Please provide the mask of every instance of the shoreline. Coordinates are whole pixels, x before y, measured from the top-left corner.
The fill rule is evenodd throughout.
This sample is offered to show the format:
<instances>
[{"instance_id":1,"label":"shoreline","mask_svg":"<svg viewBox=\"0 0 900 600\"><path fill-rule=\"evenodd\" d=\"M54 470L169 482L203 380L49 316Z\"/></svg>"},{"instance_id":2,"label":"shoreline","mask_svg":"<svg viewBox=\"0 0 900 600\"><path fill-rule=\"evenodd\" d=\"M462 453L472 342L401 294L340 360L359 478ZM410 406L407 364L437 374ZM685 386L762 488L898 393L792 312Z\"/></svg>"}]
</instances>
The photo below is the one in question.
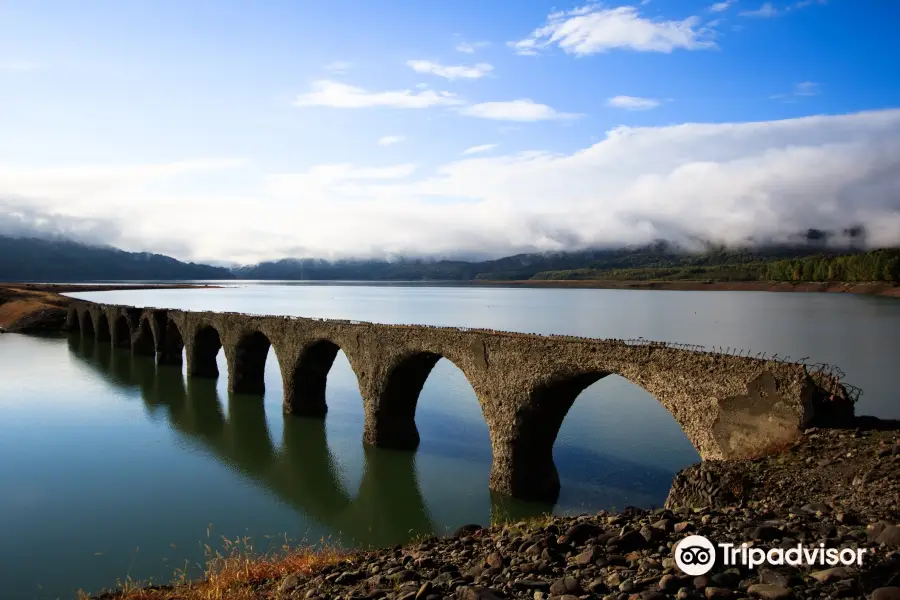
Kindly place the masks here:
<instances>
[{"instance_id":1,"label":"shoreline","mask_svg":"<svg viewBox=\"0 0 900 600\"><path fill-rule=\"evenodd\" d=\"M813 293L843 293L900 298L900 285L887 283L863 283L773 282L759 281L729 282L677 280L673 281L606 280L472 280L471 285L490 287L519 287L613 289L654 291L751 291Z\"/></svg>"},{"instance_id":2,"label":"shoreline","mask_svg":"<svg viewBox=\"0 0 900 600\"><path fill-rule=\"evenodd\" d=\"M681 470L676 476L664 507L647 509L632 507L593 514L539 517L523 521L464 525L447 537L432 536L389 548L357 550L294 548L261 557L243 553L226 544L226 555L210 552L205 578L143 587L133 581L124 589L84 597L99 600L198 600L212 598L243 600L367 600L601 600L802 600L806 598L870 598L874 600L896 600L900 595L900 512L894 498L900 497L900 422L860 417L837 429L806 429L794 443L771 455L753 460L706 461ZM685 574L673 560L678 543L689 535L703 535L715 544L748 542L759 548L820 547L861 549L862 564L840 567L823 561L803 566L761 565L757 568L722 564L720 554L710 572L696 577Z\"/></svg>"}]
</instances>

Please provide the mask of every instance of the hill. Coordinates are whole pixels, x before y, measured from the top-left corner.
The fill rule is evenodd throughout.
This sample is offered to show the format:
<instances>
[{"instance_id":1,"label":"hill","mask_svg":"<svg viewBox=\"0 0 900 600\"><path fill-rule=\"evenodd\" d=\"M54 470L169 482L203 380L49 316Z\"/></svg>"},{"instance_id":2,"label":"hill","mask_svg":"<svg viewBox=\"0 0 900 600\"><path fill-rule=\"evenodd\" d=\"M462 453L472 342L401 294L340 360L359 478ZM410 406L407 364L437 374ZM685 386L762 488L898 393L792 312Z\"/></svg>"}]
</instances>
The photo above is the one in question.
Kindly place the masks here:
<instances>
[{"instance_id":1,"label":"hill","mask_svg":"<svg viewBox=\"0 0 900 600\"><path fill-rule=\"evenodd\" d=\"M691 252L664 242L647 246L536 254L522 254L493 260L474 262L441 260L355 261L328 261L305 259L287 259L234 269L235 274L242 279L287 280L471 281L576 280L637 280L796 281L900 281L900 250L885 249L868 252L847 248L832 248L819 245L774 246L745 249L731 249L711 246L702 252Z\"/></svg>"},{"instance_id":2,"label":"hill","mask_svg":"<svg viewBox=\"0 0 900 600\"><path fill-rule=\"evenodd\" d=\"M701 252L691 252L662 240L652 245L549 253L522 254L486 261L399 259L394 261L358 260L285 259L234 268L182 262L165 255L127 252L109 247L90 246L70 241L0 237L0 281L36 281L51 282L106 281L220 280L231 279L335 281L339 280L376 281L690 281L742 282L759 281L790 282L900 282L900 249L865 250L850 248L836 248L812 242L786 246L765 246L737 249L709 245Z\"/></svg>"},{"instance_id":3,"label":"hill","mask_svg":"<svg viewBox=\"0 0 900 600\"><path fill-rule=\"evenodd\" d=\"M50 240L34 238L19 238L0 236L0 281L24 282L29 281L55 282L93 281L166 280L210 280L233 279L235 275L228 269L200 264L182 262L167 256L156 254L127 252L110 247L90 246L67 240Z\"/></svg>"}]
</instances>

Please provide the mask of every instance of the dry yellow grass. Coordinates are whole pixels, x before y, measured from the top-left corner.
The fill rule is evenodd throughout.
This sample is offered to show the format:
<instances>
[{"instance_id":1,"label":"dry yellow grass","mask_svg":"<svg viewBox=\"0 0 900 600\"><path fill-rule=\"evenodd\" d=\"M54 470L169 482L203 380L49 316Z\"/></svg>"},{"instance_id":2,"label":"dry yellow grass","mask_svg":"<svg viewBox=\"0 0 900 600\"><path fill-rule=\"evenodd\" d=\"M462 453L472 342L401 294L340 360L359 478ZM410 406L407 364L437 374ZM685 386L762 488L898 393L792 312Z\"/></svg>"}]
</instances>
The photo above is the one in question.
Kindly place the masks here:
<instances>
[{"instance_id":1,"label":"dry yellow grass","mask_svg":"<svg viewBox=\"0 0 900 600\"><path fill-rule=\"evenodd\" d=\"M306 546L294 547L287 544L264 554L256 554L248 538L240 538L234 541L223 539L224 550L214 552L207 544L206 549L208 558L204 576L197 580L189 580L185 570L176 571L173 582L164 586L144 585L127 578L118 584L117 589L90 596L82 592L79 596L79 600L95 598L110 600L252 600L277 598L279 582L286 576L293 574L311 574L326 566L353 560L354 554L323 544L319 549Z\"/></svg>"}]
</instances>

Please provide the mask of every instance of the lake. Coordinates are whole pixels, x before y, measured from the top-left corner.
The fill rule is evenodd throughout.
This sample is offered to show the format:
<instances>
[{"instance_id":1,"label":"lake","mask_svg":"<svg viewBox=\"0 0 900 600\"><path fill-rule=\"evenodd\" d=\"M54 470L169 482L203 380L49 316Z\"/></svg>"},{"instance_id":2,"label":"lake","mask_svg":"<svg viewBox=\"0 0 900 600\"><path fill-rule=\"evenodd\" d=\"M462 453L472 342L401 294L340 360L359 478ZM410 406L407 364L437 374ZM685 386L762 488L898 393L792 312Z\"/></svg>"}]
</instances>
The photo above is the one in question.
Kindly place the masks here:
<instances>
[{"instance_id":1,"label":"lake","mask_svg":"<svg viewBox=\"0 0 900 600\"><path fill-rule=\"evenodd\" d=\"M448 532L461 525L552 512L566 513L663 504L674 473L700 459L672 417L651 395L620 377L610 376L584 390L567 416L553 450L563 489L555 506L521 503L494 496L488 490L491 454L487 427L474 394L462 373L451 362L441 359L427 380L415 413L422 444L414 453L364 447L362 401L347 359L340 352L327 378L328 415L324 420L281 416L282 386L274 351L267 360L265 397L228 394L227 367L220 351L218 380L187 379L182 367L156 366L152 360L72 335L43 337L0 335L0 522L4 599L72 597L77 588L95 590L125 578L167 580L181 567L196 575L205 555L204 544L217 548L221 537L251 536L258 551L288 539L356 546L397 544L419 534ZM865 390L856 413L900 419L900 406L893 376L900 361L900 302L894 299L833 294L742 292L682 292L415 285L316 285L243 282L218 289L141 290L76 293L77 298L140 306L486 328L535 333L660 340L745 349L836 364L845 372L847 381Z\"/></svg>"}]
</instances>

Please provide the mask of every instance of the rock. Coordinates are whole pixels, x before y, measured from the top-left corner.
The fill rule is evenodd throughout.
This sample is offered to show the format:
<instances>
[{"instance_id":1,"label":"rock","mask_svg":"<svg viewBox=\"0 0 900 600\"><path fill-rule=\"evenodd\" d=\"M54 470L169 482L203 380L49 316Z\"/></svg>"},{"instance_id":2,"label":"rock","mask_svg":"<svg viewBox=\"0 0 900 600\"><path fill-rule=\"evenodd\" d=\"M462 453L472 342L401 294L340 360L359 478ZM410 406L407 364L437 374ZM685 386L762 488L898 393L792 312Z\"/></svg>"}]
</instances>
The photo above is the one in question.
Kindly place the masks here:
<instances>
[{"instance_id":1,"label":"rock","mask_svg":"<svg viewBox=\"0 0 900 600\"><path fill-rule=\"evenodd\" d=\"M673 524L671 519L662 519L653 523L652 527L656 528L668 533L673 530Z\"/></svg>"},{"instance_id":2,"label":"rock","mask_svg":"<svg viewBox=\"0 0 900 600\"><path fill-rule=\"evenodd\" d=\"M828 583L832 581L849 578L856 574L856 569L849 567L840 566L810 573L810 576L818 581L822 583Z\"/></svg>"},{"instance_id":3,"label":"rock","mask_svg":"<svg viewBox=\"0 0 900 600\"><path fill-rule=\"evenodd\" d=\"M731 589L709 586L707 586L704 591L705 593L705 597L710 600L717 599L722 599L731 597L733 593Z\"/></svg>"},{"instance_id":4,"label":"rock","mask_svg":"<svg viewBox=\"0 0 900 600\"><path fill-rule=\"evenodd\" d=\"M566 532L565 535L568 540L576 545L581 545L590 538L593 537L602 532L602 531L598 526L587 523L578 523L569 528Z\"/></svg>"},{"instance_id":5,"label":"rock","mask_svg":"<svg viewBox=\"0 0 900 600\"><path fill-rule=\"evenodd\" d=\"M485 562L490 567L494 569L503 569L504 565L504 560L502 556L499 552L492 552L487 558Z\"/></svg>"},{"instance_id":6,"label":"rock","mask_svg":"<svg viewBox=\"0 0 900 600\"><path fill-rule=\"evenodd\" d=\"M764 600L787 600L793 597L793 592L790 590L780 586L771 584L760 583L752 585L748 588L747 592L752 596L760 598Z\"/></svg>"},{"instance_id":7,"label":"rock","mask_svg":"<svg viewBox=\"0 0 900 600\"><path fill-rule=\"evenodd\" d=\"M611 539L607 543L607 547L611 548L618 552L629 552L642 549L647 546L647 541L641 533L637 531L629 531L629 532Z\"/></svg>"},{"instance_id":8,"label":"rock","mask_svg":"<svg viewBox=\"0 0 900 600\"><path fill-rule=\"evenodd\" d=\"M348 585L360 580L362 576L359 572L351 571L346 572L342 572L334 581L335 584L342 585Z\"/></svg>"},{"instance_id":9,"label":"rock","mask_svg":"<svg viewBox=\"0 0 900 600\"><path fill-rule=\"evenodd\" d=\"M710 576L710 582L714 587L736 588L740 580L740 574L738 573L726 571L727 572L717 573Z\"/></svg>"},{"instance_id":10,"label":"rock","mask_svg":"<svg viewBox=\"0 0 900 600\"><path fill-rule=\"evenodd\" d=\"M452 535L452 537L461 538L466 536L470 536L478 531L482 530L482 526L475 524L467 524L458 528Z\"/></svg>"},{"instance_id":11,"label":"rock","mask_svg":"<svg viewBox=\"0 0 900 600\"><path fill-rule=\"evenodd\" d=\"M811 513L816 513L829 514L832 512L832 508L826 504L820 502L818 503L810 503L803 506L802 509Z\"/></svg>"},{"instance_id":12,"label":"rock","mask_svg":"<svg viewBox=\"0 0 900 600\"><path fill-rule=\"evenodd\" d=\"M877 537L877 542L892 548L900 548L900 526L896 525L887 525Z\"/></svg>"},{"instance_id":13,"label":"rock","mask_svg":"<svg viewBox=\"0 0 900 600\"><path fill-rule=\"evenodd\" d=\"M677 591L676 598L679 600L686 600L692 596L690 592L687 588L683 587Z\"/></svg>"},{"instance_id":14,"label":"rock","mask_svg":"<svg viewBox=\"0 0 900 600\"><path fill-rule=\"evenodd\" d=\"M780 538L783 536L783 532L776 527L765 525L763 526L756 527L751 535L752 539L764 541L772 541Z\"/></svg>"},{"instance_id":15,"label":"rock","mask_svg":"<svg viewBox=\"0 0 900 600\"><path fill-rule=\"evenodd\" d=\"M791 577L785 573L767 568L759 569L759 579L761 583L784 587L790 587L791 583Z\"/></svg>"},{"instance_id":16,"label":"rock","mask_svg":"<svg viewBox=\"0 0 900 600\"><path fill-rule=\"evenodd\" d=\"M284 578L280 584L278 589L279 593L283 594L287 594L295 589L300 586L300 581L297 575L289 575Z\"/></svg>"},{"instance_id":17,"label":"rock","mask_svg":"<svg viewBox=\"0 0 900 600\"><path fill-rule=\"evenodd\" d=\"M548 582L534 579L522 579L514 582L514 586L522 589L531 590L538 590L546 592L549 592L550 588L550 584Z\"/></svg>"},{"instance_id":18,"label":"rock","mask_svg":"<svg viewBox=\"0 0 900 600\"><path fill-rule=\"evenodd\" d=\"M549 590L551 596L561 596L566 594L579 595L583 594L583 589L577 580L571 576L556 580L552 583Z\"/></svg>"},{"instance_id":19,"label":"rock","mask_svg":"<svg viewBox=\"0 0 900 600\"><path fill-rule=\"evenodd\" d=\"M892 587L883 587L875 589L872 593L871 600L900 600L900 587L890 586Z\"/></svg>"},{"instance_id":20,"label":"rock","mask_svg":"<svg viewBox=\"0 0 900 600\"><path fill-rule=\"evenodd\" d=\"M658 585L659 590L665 592L671 592L675 591L681 587L681 583L678 577L672 574L665 574L660 580Z\"/></svg>"},{"instance_id":21,"label":"rock","mask_svg":"<svg viewBox=\"0 0 900 600\"><path fill-rule=\"evenodd\" d=\"M634 581L631 579L626 579L619 584L618 588L620 592L627 593L632 591L635 587Z\"/></svg>"},{"instance_id":22,"label":"rock","mask_svg":"<svg viewBox=\"0 0 900 600\"><path fill-rule=\"evenodd\" d=\"M595 550L592 548L579 554L575 558L575 563L581 566L593 563L595 560Z\"/></svg>"},{"instance_id":23,"label":"rock","mask_svg":"<svg viewBox=\"0 0 900 600\"><path fill-rule=\"evenodd\" d=\"M426 598L431 592L434 588L432 583L429 581L425 581L419 589L415 596L415 600L422 600Z\"/></svg>"},{"instance_id":24,"label":"rock","mask_svg":"<svg viewBox=\"0 0 900 600\"><path fill-rule=\"evenodd\" d=\"M691 522L687 521L683 521L674 525L674 533L682 533L689 532L694 530L694 526Z\"/></svg>"},{"instance_id":25,"label":"rock","mask_svg":"<svg viewBox=\"0 0 900 600\"><path fill-rule=\"evenodd\" d=\"M463 586L457 589L457 598L460 600L501 600L493 592L483 587L477 587Z\"/></svg>"},{"instance_id":26,"label":"rock","mask_svg":"<svg viewBox=\"0 0 900 600\"><path fill-rule=\"evenodd\" d=\"M881 534L890 524L885 521L880 521L875 523L869 524L866 529L868 541L876 541Z\"/></svg>"},{"instance_id":27,"label":"rock","mask_svg":"<svg viewBox=\"0 0 900 600\"><path fill-rule=\"evenodd\" d=\"M398 583L410 582L419 579L419 575L415 571L409 570L402 570L398 572L390 575L390 579Z\"/></svg>"}]
</instances>

